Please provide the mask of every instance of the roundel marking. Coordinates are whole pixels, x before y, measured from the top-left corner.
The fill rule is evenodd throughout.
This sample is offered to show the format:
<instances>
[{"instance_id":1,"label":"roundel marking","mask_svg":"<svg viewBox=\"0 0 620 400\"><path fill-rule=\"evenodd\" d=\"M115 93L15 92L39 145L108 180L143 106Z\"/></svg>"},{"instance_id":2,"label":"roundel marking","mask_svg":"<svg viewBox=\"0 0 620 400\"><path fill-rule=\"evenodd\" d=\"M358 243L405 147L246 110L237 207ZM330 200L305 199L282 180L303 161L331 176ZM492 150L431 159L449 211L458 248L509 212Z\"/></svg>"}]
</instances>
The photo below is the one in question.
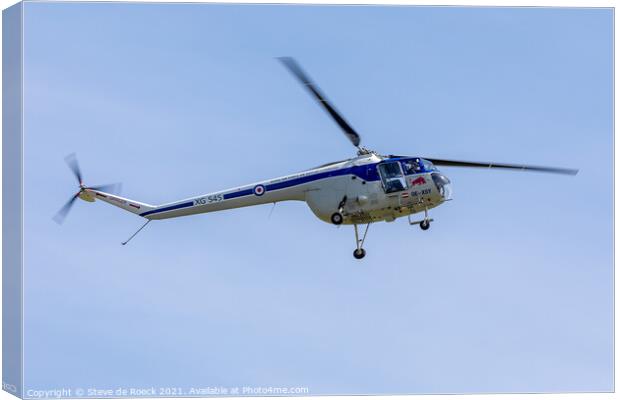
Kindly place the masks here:
<instances>
[{"instance_id":1,"label":"roundel marking","mask_svg":"<svg viewBox=\"0 0 620 400\"><path fill-rule=\"evenodd\" d=\"M257 196L262 196L265 192L266 190L264 186L262 185L256 185L253 190L254 194Z\"/></svg>"}]
</instances>

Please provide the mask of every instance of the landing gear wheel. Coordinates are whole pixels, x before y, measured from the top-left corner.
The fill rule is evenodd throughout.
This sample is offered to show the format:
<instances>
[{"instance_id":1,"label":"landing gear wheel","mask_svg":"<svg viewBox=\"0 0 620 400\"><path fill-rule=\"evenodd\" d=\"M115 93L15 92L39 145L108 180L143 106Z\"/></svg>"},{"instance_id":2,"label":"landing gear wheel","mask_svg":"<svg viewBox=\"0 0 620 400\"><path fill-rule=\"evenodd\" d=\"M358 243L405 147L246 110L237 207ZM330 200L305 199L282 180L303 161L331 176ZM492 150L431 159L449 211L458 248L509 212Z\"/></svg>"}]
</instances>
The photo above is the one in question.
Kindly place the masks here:
<instances>
[{"instance_id":1,"label":"landing gear wheel","mask_svg":"<svg viewBox=\"0 0 620 400\"><path fill-rule=\"evenodd\" d=\"M356 250L354 250L353 255L355 259L361 259L365 257L366 253L362 246L363 246L370 224L370 222L366 224L366 228L363 235L361 239L358 230L358 225L354 224L355 237L356 241Z\"/></svg>"},{"instance_id":2,"label":"landing gear wheel","mask_svg":"<svg viewBox=\"0 0 620 400\"><path fill-rule=\"evenodd\" d=\"M430 222L426 220L420 222L420 228L423 230L428 230L430 227Z\"/></svg>"},{"instance_id":3,"label":"landing gear wheel","mask_svg":"<svg viewBox=\"0 0 620 400\"><path fill-rule=\"evenodd\" d=\"M330 220L331 218L331 222L335 225L341 225L343 221L343 215L337 212L333 214L332 213Z\"/></svg>"},{"instance_id":4,"label":"landing gear wheel","mask_svg":"<svg viewBox=\"0 0 620 400\"><path fill-rule=\"evenodd\" d=\"M353 254L354 258L359 259L361 259L365 257L366 253L364 249L362 248L354 250Z\"/></svg>"}]
</instances>

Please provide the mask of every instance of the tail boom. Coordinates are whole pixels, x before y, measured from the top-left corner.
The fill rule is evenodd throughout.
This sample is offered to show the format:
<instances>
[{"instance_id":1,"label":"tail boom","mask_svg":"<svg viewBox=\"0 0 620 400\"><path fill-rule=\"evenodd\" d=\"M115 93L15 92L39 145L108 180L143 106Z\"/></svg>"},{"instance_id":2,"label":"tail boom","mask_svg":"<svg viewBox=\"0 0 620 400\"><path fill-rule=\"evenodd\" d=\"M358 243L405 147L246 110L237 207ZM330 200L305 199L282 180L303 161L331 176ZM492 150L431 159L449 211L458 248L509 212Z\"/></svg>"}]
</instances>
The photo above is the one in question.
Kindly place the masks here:
<instances>
[{"instance_id":1,"label":"tail boom","mask_svg":"<svg viewBox=\"0 0 620 400\"><path fill-rule=\"evenodd\" d=\"M305 192L297 189L294 190L288 189L273 191L267 191L264 184L257 184L230 190L212 193L204 195L158 206L140 213L139 215L149 219L166 219L196 214L213 212L225 210L291 200L298 200L303 201L305 198Z\"/></svg>"},{"instance_id":2,"label":"tail boom","mask_svg":"<svg viewBox=\"0 0 620 400\"><path fill-rule=\"evenodd\" d=\"M118 196L97 190L90 189L86 189L79 195L83 200L90 201L100 200L108 203L127 211L137 215L144 213L156 208L155 206L144 203L134 200Z\"/></svg>"}]
</instances>

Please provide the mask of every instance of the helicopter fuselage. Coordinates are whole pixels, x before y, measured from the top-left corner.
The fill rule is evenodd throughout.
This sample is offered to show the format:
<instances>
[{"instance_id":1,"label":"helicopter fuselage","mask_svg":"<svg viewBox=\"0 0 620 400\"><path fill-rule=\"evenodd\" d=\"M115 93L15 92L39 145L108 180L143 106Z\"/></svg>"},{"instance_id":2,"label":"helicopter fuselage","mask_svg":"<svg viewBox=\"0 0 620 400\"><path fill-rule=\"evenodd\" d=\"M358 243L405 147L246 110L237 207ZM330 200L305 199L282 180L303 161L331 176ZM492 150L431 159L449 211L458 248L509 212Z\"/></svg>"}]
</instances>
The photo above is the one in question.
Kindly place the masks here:
<instances>
[{"instance_id":1,"label":"helicopter fuselage","mask_svg":"<svg viewBox=\"0 0 620 400\"><path fill-rule=\"evenodd\" d=\"M98 191L87 190L84 195L102 200L125 209L148 219L157 220L285 201L305 201L318 218L329 223L358 224L382 221L392 221L397 218L433 208L448 200L450 195L450 184L448 179L426 160L412 157L384 157L371 153L347 160L329 164L294 174L258 182L230 189L206 194L158 206L152 206Z\"/></svg>"}]
</instances>

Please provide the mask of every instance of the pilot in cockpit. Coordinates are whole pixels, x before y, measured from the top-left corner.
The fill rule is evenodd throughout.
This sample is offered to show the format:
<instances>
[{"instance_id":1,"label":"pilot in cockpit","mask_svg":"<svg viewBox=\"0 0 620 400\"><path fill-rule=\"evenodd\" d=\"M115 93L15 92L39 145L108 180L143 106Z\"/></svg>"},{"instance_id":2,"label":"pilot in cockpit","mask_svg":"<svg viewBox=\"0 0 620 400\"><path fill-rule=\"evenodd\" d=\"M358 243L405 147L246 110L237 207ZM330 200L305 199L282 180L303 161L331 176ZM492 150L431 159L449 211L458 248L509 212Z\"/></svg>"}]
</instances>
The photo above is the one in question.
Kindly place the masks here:
<instances>
[{"instance_id":1,"label":"pilot in cockpit","mask_svg":"<svg viewBox=\"0 0 620 400\"><path fill-rule=\"evenodd\" d=\"M408 160L403 162L402 164L405 175L410 175L421 172L421 167L418 159L414 159L416 160Z\"/></svg>"}]
</instances>

